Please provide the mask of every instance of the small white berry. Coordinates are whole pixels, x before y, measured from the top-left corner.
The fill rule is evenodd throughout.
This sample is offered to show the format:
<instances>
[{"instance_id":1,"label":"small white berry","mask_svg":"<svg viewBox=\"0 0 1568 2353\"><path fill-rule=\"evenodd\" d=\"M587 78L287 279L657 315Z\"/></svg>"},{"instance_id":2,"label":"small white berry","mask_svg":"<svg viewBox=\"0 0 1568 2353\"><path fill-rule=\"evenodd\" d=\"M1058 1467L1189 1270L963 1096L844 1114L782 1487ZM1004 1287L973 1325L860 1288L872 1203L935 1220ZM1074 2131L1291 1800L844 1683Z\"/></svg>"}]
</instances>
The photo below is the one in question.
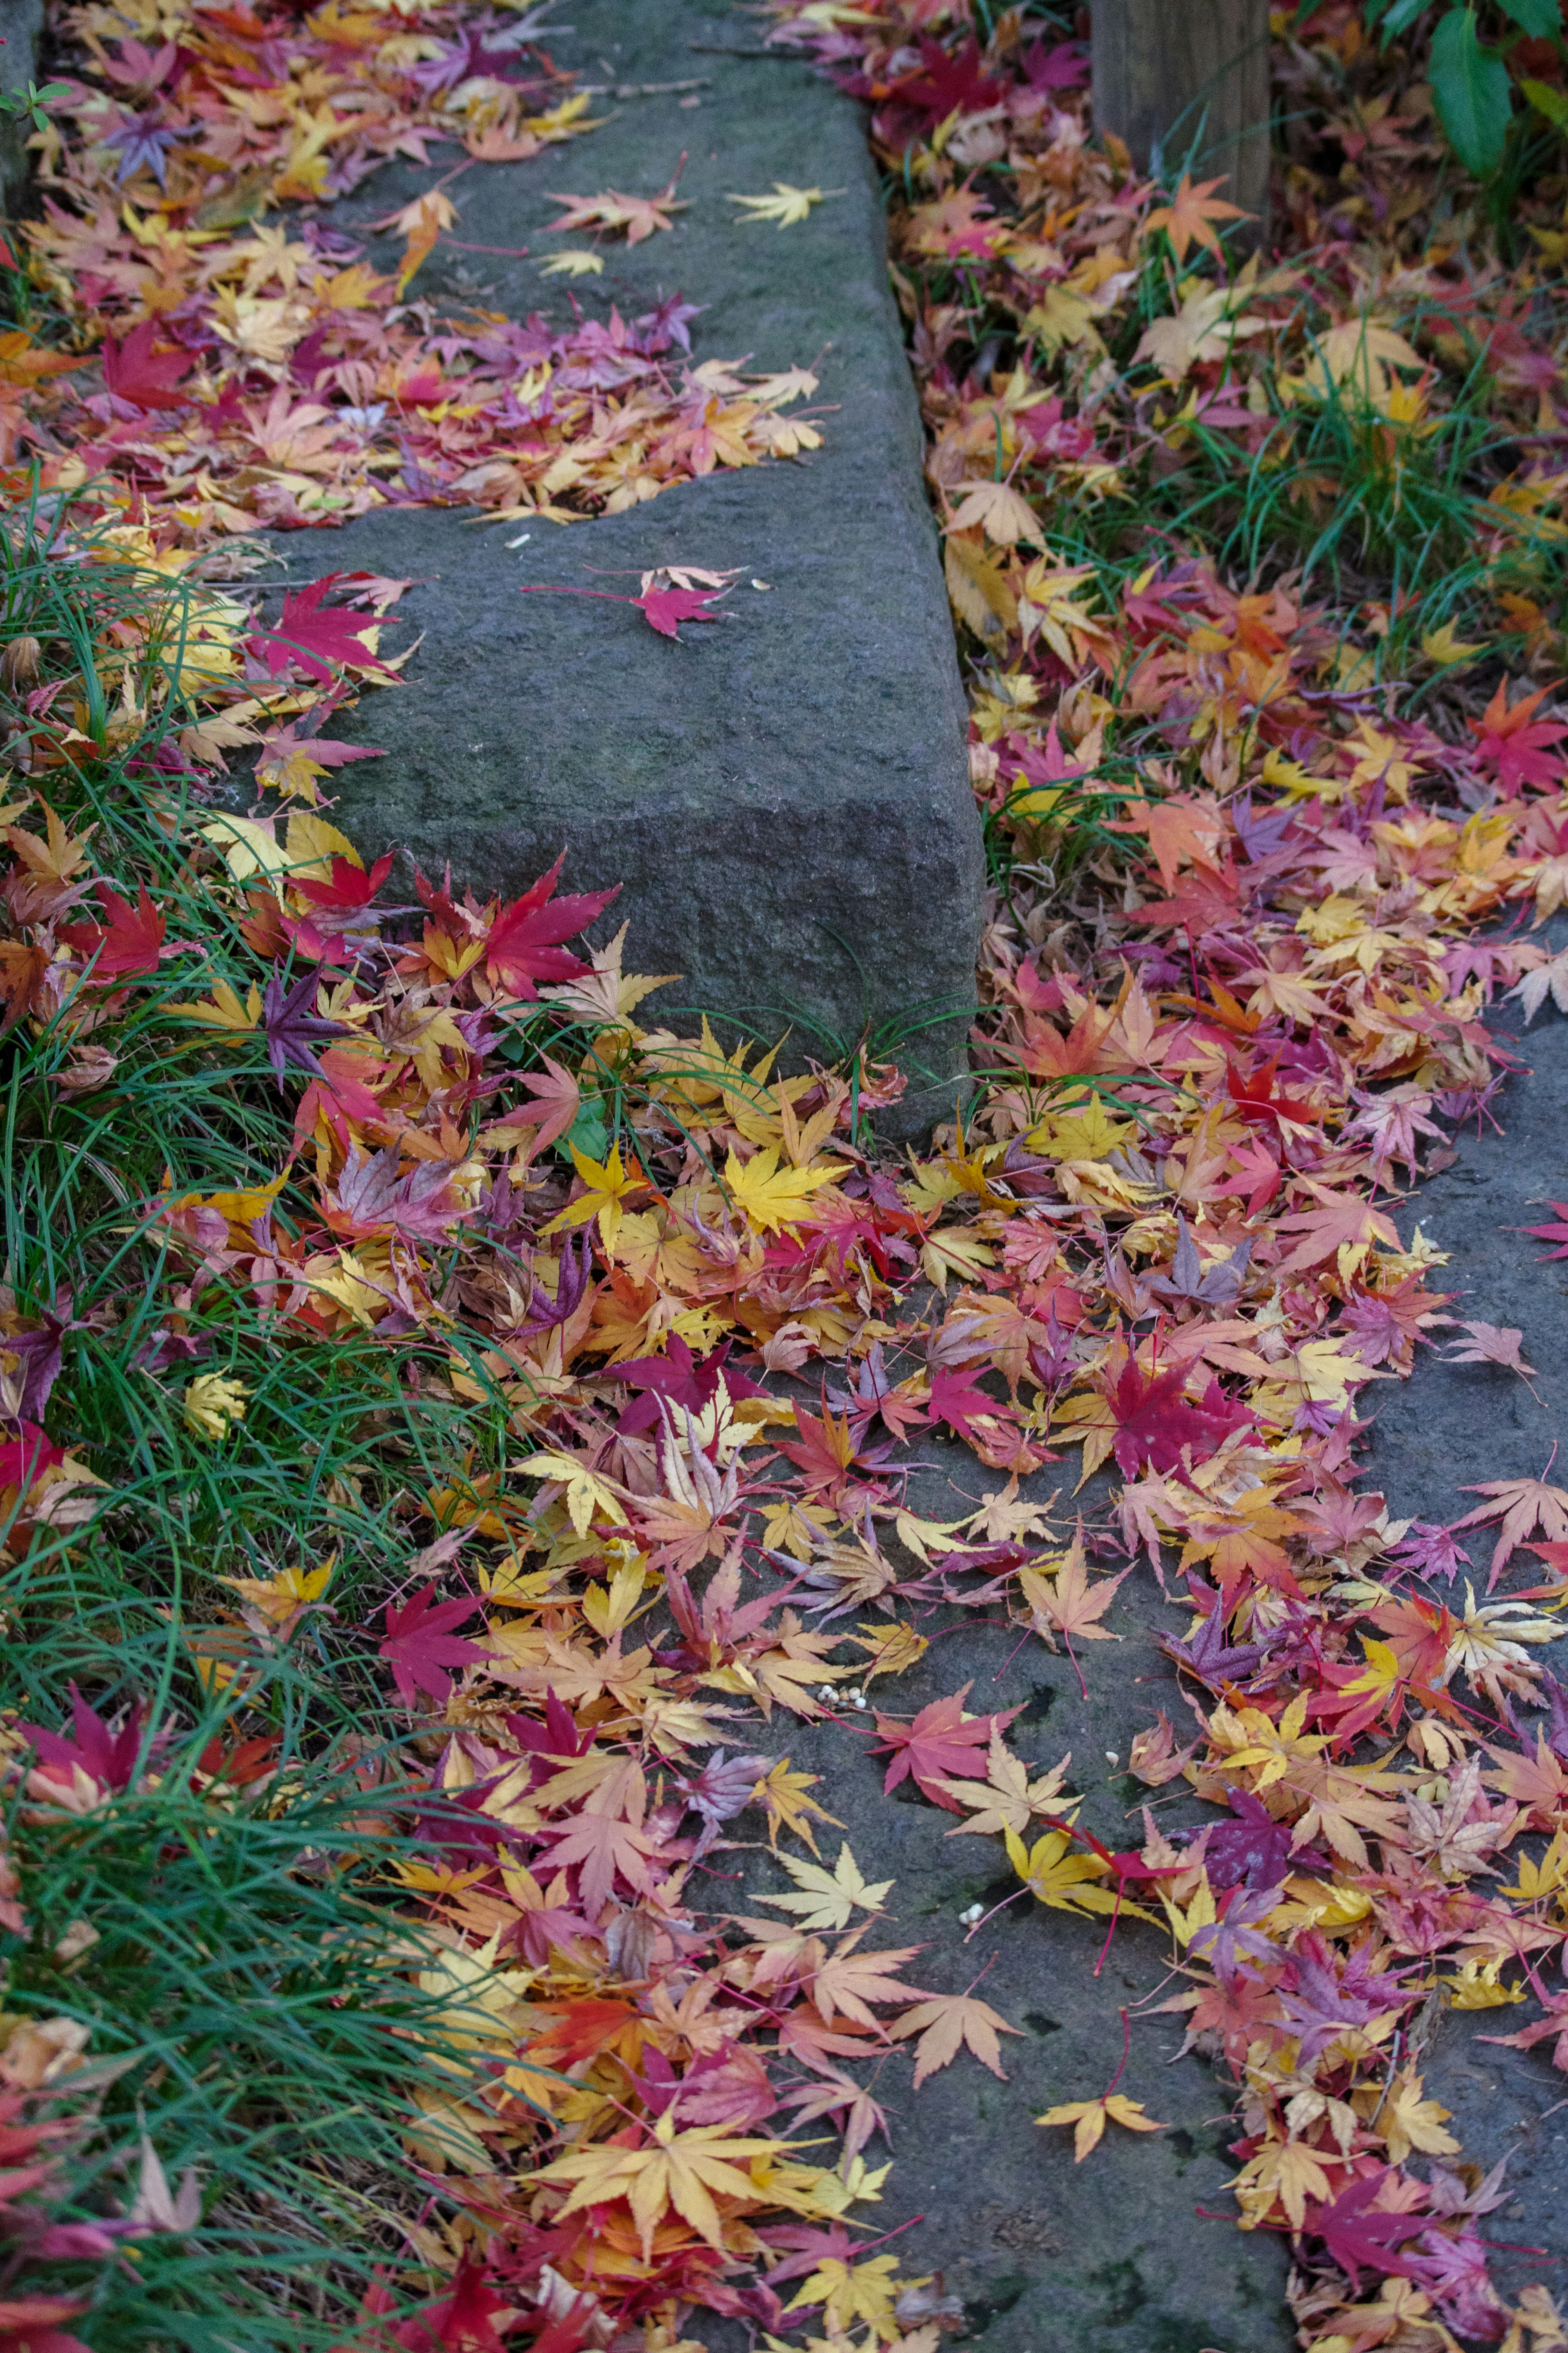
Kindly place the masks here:
<instances>
[{"instance_id":1,"label":"small white berry","mask_svg":"<svg viewBox=\"0 0 1568 2353\"><path fill-rule=\"evenodd\" d=\"M1120 1752L1109 1748L1105 1753L1108 1762L1114 1766L1120 1763Z\"/></svg>"},{"instance_id":2,"label":"small white berry","mask_svg":"<svg viewBox=\"0 0 1568 2353\"><path fill-rule=\"evenodd\" d=\"M975 1902L959 1914L960 1924L971 1928L977 1924L984 1915L984 1907L979 1902Z\"/></svg>"}]
</instances>

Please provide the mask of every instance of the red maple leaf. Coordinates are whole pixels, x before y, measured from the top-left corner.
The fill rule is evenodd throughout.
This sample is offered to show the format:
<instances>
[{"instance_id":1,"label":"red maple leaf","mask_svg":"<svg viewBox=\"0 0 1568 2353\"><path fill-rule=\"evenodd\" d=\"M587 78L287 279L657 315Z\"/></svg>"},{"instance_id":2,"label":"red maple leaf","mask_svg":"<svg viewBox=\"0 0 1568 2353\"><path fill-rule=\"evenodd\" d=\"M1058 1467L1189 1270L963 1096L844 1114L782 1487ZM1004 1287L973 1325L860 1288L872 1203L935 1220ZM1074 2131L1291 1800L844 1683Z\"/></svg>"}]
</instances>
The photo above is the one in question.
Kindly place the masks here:
<instances>
[{"instance_id":1,"label":"red maple leaf","mask_svg":"<svg viewBox=\"0 0 1568 2353\"><path fill-rule=\"evenodd\" d=\"M717 621L724 617L711 609L717 601L716 593L674 588L650 588L633 601L643 611L651 628L666 637L678 640L678 624L682 621Z\"/></svg>"},{"instance_id":2,"label":"red maple leaf","mask_svg":"<svg viewBox=\"0 0 1568 2353\"><path fill-rule=\"evenodd\" d=\"M1418 2213L1376 2207L1373 2202L1393 2168L1384 2168L1382 2172L1352 2182L1333 2203L1309 2207L1305 2228L1321 2238L1330 2255L1350 2277L1353 2289L1359 2294L1362 2264L1383 2275L1419 2276L1415 2265L1394 2252L1401 2242L1416 2236L1427 2226L1426 2218Z\"/></svg>"},{"instance_id":3,"label":"red maple leaf","mask_svg":"<svg viewBox=\"0 0 1568 2353\"><path fill-rule=\"evenodd\" d=\"M724 592L704 591L677 587L651 587L634 598L610 592L544 584L530 584L519 593L570 594L626 603L638 608L654 630L679 642L679 622L691 620L716 621L725 617L711 609Z\"/></svg>"},{"instance_id":4,"label":"red maple leaf","mask_svg":"<svg viewBox=\"0 0 1568 2353\"><path fill-rule=\"evenodd\" d=\"M584 930L618 894L619 885L601 892L571 895L550 902L565 858L564 849L552 867L517 900L499 911L491 922L487 944L487 969L495 981L522 998L535 997L535 981L565 982L590 968L561 944Z\"/></svg>"},{"instance_id":5,"label":"red maple leaf","mask_svg":"<svg viewBox=\"0 0 1568 2353\"><path fill-rule=\"evenodd\" d=\"M42 1429L24 1419L15 1424L15 1433L0 1440L0 1488L30 1486L45 1470L57 1466L64 1458L64 1450L50 1441Z\"/></svg>"},{"instance_id":6,"label":"red maple leaf","mask_svg":"<svg viewBox=\"0 0 1568 2353\"><path fill-rule=\"evenodd\" d=\"M978 1416L996 1417L1005 1414L1005 1408L973 1383L965 1372L940 1368L931 1373L930 1408L931 1420L944 1422L968 1440L972 1435L972 1420Z\"/></svg>"},{"instance_id":7,"label":"red maple leaf","mask_svg":"<svg viewBox=\"0 0 1568 2353\"><path fill-rule=\"evenodd\" d=\"M283 675L291 666L326 684L332 681L331 664L386 671L386 668L364 643L365 634L378 626L374 618L353 618L345 607L323 607L325 593L346 575L333 572L307 586L297 595L287 596L276 628L249 634L243 641L270 676Z\"/></svg>"},{"instance_id":8,"label":"red maple leaf","mask_svg":"<svg viewBox=\"0 0 1568 2353\"><path fill-rule=\"evenodd\" d=\"M1191 1449L1194 1461L1209 1459L1228 1432L1244 1425L1249 1418L1247 1408L1225 1396L1212 1378L1202 1402L1194 1405L1184 1398L1185 1367L1174 1366L1146 1380L1136 1360L1129 1359L1108 1399L1119 1429L1113 1449L1118 1466L1129 1476L1145 1468L1163 1473L1178 1468L1184 1450Z\"/></svg>"},{"instance_id":9,"label":"red maple leaf","mask_svg":"<svg viewBox=\"0 0 1568 2353\"><path fill-rule=\"evenodd\" d=\"M595 2058L616 2042L639 2015L633 2003L616 1998L587 1997L580 2000L542 2007L539 2014L552 2021L542 2035L528 2042L527 2053L530 2062L563 2071L574 2063Z\"/></svg>"},{"instance_id":10,"label":"red maple leaf","mask_svg":"<svg viewBox=\"0 0 1568 2353\"><path fill-rule=\"evenodd\" d=\"M303 877L290 877L289 887L312 904L324 910L353 911L367 905L374 897L394 861L390 851L375 861L368 871L341 855L332 856L330 880L324 882Z\"/></svg>"},{"instance_id":11,"label":"red maple leaf","mask_svg":"<svg viewBox=\"0 0 1568 2353\"><path fill-rule=\"evenodd\" d=\"M1568 1259L1568 1202L1553 1201L1550 1205L1557 1214L1558 1222L1549 1222L1531 1228L1516 1229L1535 1238L1561 1245L1545 1255L1547 1259Z\"/></svg>"},{"instance_id":12,"label":"red maple leaf","mask_svg":"<svg viewBox=\"0 0 1568 2353\"><path fill-rule=\"evenodd\" d=\"M1274 1091L1279 1060L1272 1060L1247 1076L1233 1060L1227 1060L1227 1082L1229 1095L1241 1117L1253 1126L1272 1126L1277 1135L1282 1133L1281 1124L1308 1124L1321 1123L1323 1112L1301 1099L1289 1098Z\"/></svg>"},{"instance_id":13,"label":"red maple leaf","mask_svg":"<svg viewBox=\"0 0 1568 2353\"><path fill-rule=\"evenodd\" d=\"M92 924L61 926L62 936L93 961L91 977L98 982L115 982L156 970L166 928L164 916L153 903L144 884L140 887L135 908L101 881L98 886L98 896L109 921L106 926Z\"/></svg>"},{"instance_id":14,"label":"red maple leaf","mask_svg":"<svg viewBox=\"0 0 1568 2353\"><path fill-rule=\"evenodd\" d=\"M452 1689L448 1670L481 1662L490 1655L481 1645L460 1638L450 1630L471 1618L478 1603L467 1596L442 1602L433 1602L437 1588L434 1580L400 1609L388 1602L384 1611L385 1636L378 1647L378 1656L390 1664L398 1693L405 1704L412 1705L419 1690L444 1703Z\"/></svg>"},{"instance_id":15,"label":"red maple leaf","mask_svg":"<svg viewBox=\"0 0 1568 2353\"><path fill-rule=\"evenodd\" d=\"M887 1794L910 1775L924 1796L944 1810L961 1813L963 1807L940 1786L943 1780L971 1774L976 1767L975 1750L988 1747L993 1729L1000 1733L1022 1710L1018 1707L963 1719L963 1703L971 1686L966 1683L959 1692L926 1705L910 1724L877 1714L878 1746L894 1752L883 1783Z\"/></svg>"},{"instance_id":16,"label":"red maple leaf","mask_svg":"<svg viewBox=\"0 0 1568 2353\"><path fill-rule=\"evenodd\" d=\"M1240 886L1228 856L1223 869L1195 858L1190 872L1184 876L1171 897L1147 903L1136 909L1130 919L1136 923L1184 926L1192 939L1200 940L1234 923L1241 912Z\"/></svg>"},{"instance_id":17,"label":"red maple leaf","mask_svg":"<svg viewBox=\"0 0 1568 2353\"><path fill-rule=\"evenodd\" d=\"M1506 680L1500 682L1480 720L1467 723L1479 739L1477 763L1492 773L1504 797L1514 798L1523 784L1552 785L1562 767L1562 759L1551 760L1546 754L1568 731L1568 723L1554 721L1531 722L1535 711L1553 688L1548 685L1508 707Z\"/></svg>"},{"instance_id":18,"label":"red maple leaf","mask_svg":"<svg viewBox=\"0 0 1568 2353\"><path fill-rule=\"evenodd\" d=\"M154 347L155 322L149 318L133 328L118 345L107 337L102 347L105 388L113 396L145 409L189 406L190 396L177 388L193 364L193 354L171 346Z\"/></svg>"},{"instance_id":19,"label":"red maple leaf","mask_svg":"<svg viewBox=\"0 0 1568 2353\"><path fill-rule=\"evenodd\" d=\"M963 47L951 57L933 38L921 40L921 69L891 84L888 95L919 111L933 123L942 121L956 109L968 112L984 111L1005 95L1003 85L987 75L982 65L978 41L972 34Z\"/></svg>"}]
</instances>

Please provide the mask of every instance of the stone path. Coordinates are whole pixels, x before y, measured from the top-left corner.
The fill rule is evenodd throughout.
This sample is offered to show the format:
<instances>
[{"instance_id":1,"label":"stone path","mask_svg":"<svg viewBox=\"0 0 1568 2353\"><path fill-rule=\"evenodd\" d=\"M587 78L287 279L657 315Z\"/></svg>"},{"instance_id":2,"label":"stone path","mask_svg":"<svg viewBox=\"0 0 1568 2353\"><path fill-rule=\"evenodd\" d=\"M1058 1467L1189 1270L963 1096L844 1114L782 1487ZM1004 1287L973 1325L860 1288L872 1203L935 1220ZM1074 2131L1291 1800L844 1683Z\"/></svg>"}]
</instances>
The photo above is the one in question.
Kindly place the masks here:
<instances>
[{"instance_id":1,"label":"stone path","mask_svg":"<svg viewBox=\"0 0 1568 2353\"><path fill-rule=\"evenodd\" d=\"M429 580L403 608L429 633L407 691L366 698L352 731L396 757L344 773L340 815L369 850L395 839L484 887L518 888L566 844L573 888L625 880L637 964L685 970L688 1000L740 1013L805 1001L828 1025L858 1027L863 968L879 1012L968 995L978 909L978 849L962 762L962 702L919 472L918 428L884 281L874 190L856 111L797 66L757 55L752 18L689 0L584 0L552 47L560 60L621 87L704 78L700 90L624 99L610 126L566 153L456 183L468 242L548 249L546 189L653 191L689 150L678 232L626 252L575 290L589 311L637 311L675 288L712 306L697 324L698 355L819 364L828 440L811 464L714 476L625 516L530 537L406 509L286 544L293 579L354 564ZM984 1968L984 1996L1024 2031L1004 2043L1005 2086L964 2058L911 2098L906 2057L889 2062L874 2087L894 2118L896 2160L878 2226L923 2218L901 2243L964 2300L971 2343L998 2353L1288 2353L1284 2244L1230 2222L1228 2097L1201 2060L1172 2062L1180 2020L1136 2021L1124 2089L1172 2128L1157 2140L1116 2133L1079 2168L1068 2135L1033 2126L1039 2110L1102 2090L1121 2052L1118 2009L1158 1997L1168 1945L1151 1929L1125 1926L1096 1979L1097 1930L1022 1899L966 1946L961 1912L1012 1892L994 1841L945 1836L954 1822L906 1791L884 1799L868 1719L804 1732L776 1720L771 1743L826 1778L817 1794L845 1820L868 1877L896 1877L894 1941L924 1945L904 1974L937 1990L962 1990ZM1449 1249L1464 1312L1522 1327L1540 1400L1510 1374L1423 1360L1412 1384L1378 1389L1372 1473L1397 1514L1450 1521L1472 1481L1540 1471L1568 1426L1568 1281L1518 1234L1568 1182L1568 1023L1548 1012L1523 1042L1535 1075L1509 1082L1499 1106L1508 1134L1461 1141L1457 1164L1398 1211ZM1084 1646L1085 1700L1072 1665L995 1626L944 1633L919 1671L875 1695L901 1715L972 1679L972 1707L1023 1706L1013 1745L1043 1765L1071 1750L1087 1827L1122 1846L1150 1793L1118 1768L1154 1710L1186 1711L1152 1634L1187 1623L1140 1569L1110 1613L1123 1643ZM1485 2165L1510 2150L1512 2198L1490 2234L1557 2257L1499 2253L1499 2285L1568 2281L1562 2214L1568 2177L1568 2113L1545 2053L1505 2053L1477 2039L1517 2021L1511 2010L1444 2018L1426 2056L1427 2090L1455 2110L1468 2153ZM523 582L601 586L600 575L669 562L744 566L773 587L737 596L737 623L674 649L611 607L515 595ZM564 302L535 265L437 250L419 283L517 314ZM796 231L742 227L721 197L780 179L847 190ZM947 1519L1000 1483L960 1448L932 1444L910 1487L916 1509ZM439 175L399 164L335 217L349 227L405 203ZM1205 1811L1179 1783L1156 1808L1165 1828L1196 1822ZM924 1045L944 1079L956 1070L961 1022ZM763 1858L748 1857L747 1890L783 1883ZM709 1880L713 1905L745 1908L740 1886ZM744 2336L705 2323L715 2353Z\"/></svg>"},{"instance_id":2,"label":"stone path","mask_svg":"<svg viewBox=\"0 0 1568 2353\"><path fill-rule=\"evenodd\" d=\"M676 290L708 306L693 325L695 357L816 366L825 447L808 459L713 474L626 513L566 528L479 525L451 511L384 509L339 532L289 535L281 543L294 581L355 565L426 582L399 608L428 634L405 691L366 697L352 732L395 755L342 772L339 818L368 851L397 841L427 869L487 890L521 890L566 846L572 888L622 882L639 967L684 973L686 1003L732 1015L772 1039L801 1015L852 1042L867 1021L913 1030L910 1057L931 1074L908 1104L910 1131L951 1111L973 992L983 877L978 821L967 781L964 710L932 522L921 483L919 417L885 270L881 206L858 109L797 62L763 54L752 17L696 0L587 0L563 12L575 30L550 40L556 61L616 90L701 79L699 91L598 100L606 127L522 165L474 167L451 184L466 245L532 248L513 260L437 248L411 290L566 321L569 297L538 263L583 237L542 235L558 212L547 191L657 193L687 154L674 232L604 247L605 272L572 289L589 314L634 316ZM729 622L669 645L629 610L574 597L518 596L525 582L636 591L641 568L679 563L745 569ZM429 170L397 161L330 216L354 234L436 184L451 166L447 152ZM788 231L745 223L725 195L765 192L776 179L838 192ZM383 235L371 248L379 266L395 268L401 241Z\"/></svg>"},{"instance_id":3,"label":"stone path","mask_svg":"<svg viewBox=\"0 0 1568 2353\"><path fill-rule=\"evenodd\" d=\"M1021 1898L966 1944L963 1911L1000 1902L1016 1885L996 1841L945 1835L955 1823L904 1788L884 1799L869 1716L776 1736L795 1763L825 1776L817 1795L843 1820L868 1879L896 1878L892 1926L871 1942L923 1945L902 1974L936 1992L977 1990L1025 2032L1003 2041L1005 2086L964 2056L911 2096L906 2062L889 2061L875 2085L893 2121L895 2161L876 2229L924 2218L906 2236L921 2268L941 2266L983 2353L1289 2353L1296 2340L1281 2301L1289 2254L1279 2238L1237 2232L1226 2184L1235 2131L1226 2088L1200 2058L1175 2061L1183 2021L1156 2015L1134 2022L1131 2060L1121 2087L1173 2129L1158 2139L1115 2132L1081 2168L1074 2165L1069 2134L1031 2124L1047 2105L1101 2092L1121 2052L1118 2008L1163 1997L1169 1940L1149 1926L1124 1926L1098 1979L1101 1929ZM1417 1221L1454 1255L1442 1281L1465 1293L1453 1311L1522 1328L1541 1401L1516 1377L1488 1366L1448 1367L1425 1350L1412 1382L1379 1388L1370 1472L1397 1514L1449 1522L1469 1507L1468 1482L1543 1471L1554 1440L1568 1440L1568 1266L1541 1265L1542 1246L1510 1229L1542 1220L1548 1197L1568 1198L1568 1021L1548 1009L1519 1042L1531 1074L1510 1079L1496 1107L1506 1134L1460 1139L1458 1161L1394 1213L1405 1240ZM1009 1736L1016 1752L1045 1767L1070 1750L1086 1827L1118 1848L1134 1842L1144 1801L1166 1831L1215 1817L1180 1783L1153 1793L1121 1770L1134 1736L1162 1707L1179 1726L1188 1713L1153 1635L1190 1623L1139 1567L1105 1620L1124 1641L1079 1646L1088 1700L1068 1659L1018 1647L1016 1630L962 1624L901 1680L873 1685L871 1702L902 1716L973 1678L972 1710L1024 1705ZM1568 2105L1546 2050L1503 2052L1478 2038L1511 2031L1527 2010L1445 2014L1425 2055L1426 2091L1453 2110L1467 2156L1488 2168L1509 2152L1510 2200L1485 2225L1489 2238L1550 2256L1499 2249L1494 2274L1504 2294L1538 2278L1568 2292ZM916 1510L952 1519L1003 1482L955 1443L929 1445L910 1493ZM1068 1506L1076 1454L1024 1484L1042 1503L1059 1482ZM1102 1508L1110 1482L1101 1473L1079 1499L1090 1516ZM749 1887L784 1885L765 1864L747 1870ZM1484 1529L1473 1549L1483 1583L1492 1542ZM1518 1008L1502 1007L1494 1026L1517 1030ZM822 1833L830 1860L839 1833Z\"/></svg>"}]
</instances>

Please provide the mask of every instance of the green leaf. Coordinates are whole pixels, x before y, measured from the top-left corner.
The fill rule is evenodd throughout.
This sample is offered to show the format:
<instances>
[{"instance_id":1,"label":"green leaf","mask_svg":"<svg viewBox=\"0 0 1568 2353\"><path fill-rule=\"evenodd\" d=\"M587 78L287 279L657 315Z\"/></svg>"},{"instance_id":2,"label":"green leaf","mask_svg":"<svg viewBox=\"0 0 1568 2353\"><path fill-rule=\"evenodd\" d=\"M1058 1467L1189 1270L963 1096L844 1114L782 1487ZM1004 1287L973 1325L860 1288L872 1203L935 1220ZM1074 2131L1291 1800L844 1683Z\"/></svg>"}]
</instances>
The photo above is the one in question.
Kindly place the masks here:
<instances>
[{"instance_id":1,"label":"green leaf","mask_svg":"<svg viewBox=\"0 0 1568 2353\"><path fill-rule=\"evenodd\" d=\"M1561 32L1561 14L1560 0L1499 0L1503 13L1531 37L1556 40Z\"/></svg>"},{"instance_id":2,"label":"green leaf","mask_svg":"<svg viewBox=\"0 0 1568 2353\"><path fill-rule=\"evenodd\" d=\"M1453 7L1440 18L1432 37L1429 74L1438 114L1454 152L1468 170L1479 178L1490 174L1500 163L1511 115L1510 79L1501 57L1479 45L1474 6Z\"/></svg>"},{"instance_id":3,"label":"green leaf","mask_svg":"<svg viewBox=\"0 0 1568 2353\"><path fill-rule=\"evenodd\" d=\"M1406 30L1424 11L1428 0L1392 0L1383 19L1382 45L1385 49L1390 42ZM1375 20L1369 11L1368 19L1369 25Z\"/></svg>"},{"instance_id":4,"label":"green leaf","mask_svg":"<svg viewBox=\"0 0 1568 2353\"><path fill-rule=\"evenodd\" d=\"M1548 121L1560 129L1568 129L1568 95L1552 85L1531 79L1523 79L1520 85L1521 90L1531 105Z\"/></svg>"}]
</instances>

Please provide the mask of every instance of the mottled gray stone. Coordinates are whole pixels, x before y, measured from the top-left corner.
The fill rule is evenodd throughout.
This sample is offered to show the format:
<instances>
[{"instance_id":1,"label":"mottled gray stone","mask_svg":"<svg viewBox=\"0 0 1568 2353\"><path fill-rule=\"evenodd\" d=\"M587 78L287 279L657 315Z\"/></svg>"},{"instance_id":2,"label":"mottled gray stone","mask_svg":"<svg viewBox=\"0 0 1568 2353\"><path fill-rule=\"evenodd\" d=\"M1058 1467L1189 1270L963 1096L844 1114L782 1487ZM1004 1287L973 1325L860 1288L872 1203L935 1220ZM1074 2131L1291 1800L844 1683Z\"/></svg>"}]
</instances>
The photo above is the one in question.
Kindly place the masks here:
<instances>
[{"instance_id":1,"label":"mottled gray stone","mask_svg":"<svg viewBox=\"0 0 1568 2353\"><path fill-rule=\"evenodd\" d=\"M751 18L689 0L648 0L636 10L592 0L569 11L576 35L551 42L559 60L620 87L705 78L695 111L673 95L605 101L609 123L577 144L522 165L473 170L454 184L466 243L534 249L521 261L437 248L416 289L563 317L569 298L539 273L552 190L655 192L689 151L676 228L637 248L605 247L606 274L574 290L585 310L635 314L676 288L709 307L693 326L697 357L818 365L825 447L804 462L774 462L681 486L630 513L567 528L535 522L526 547L508 550L518 532L429 511L381 511L340 532L292 535L282 543L295 578L356 564L426 582L399 607L428 633L404 691L366 698L352 732L395 755L343 772L340 819L368 849L399 842L422 864L486 890L518 890L565 847L569 888L621 882L637 965L684 973L679 997L774 1038L793 1019L853 1042L869 1023L913 1030L900 1058L917 1075L898 1133L950 1112L962 1070L981 913L982 852L964 754L964 712L932 521L921 489L919 417L885 270L882 215L858 109L796 62L759 55ZM628 608L570 596L519 596L525 583L637 591L638 570L670 562L745 569L727 621L666 642ZM764 191L775 178L838 192L791 230L745 225L725 193ZM344 228L384 215L439 175L400 162L331 216Z\"/></svg>"},{"instance_id":2,"label":"mottled gray stone","mask_svg":"<svg viewBox=\"0 0 1568 2353\"><path fill-rule=\"evenodd\" d=\"M1522 1034L1518 1006L1499 1007L1491 1026L1516 1049L1527 1071L1508 1080L1494 1107L1503 1133L1471 1131L1458 1141L1456 1165L1427 1181L1395 1217L1406 1239L1415 1222L1451 1256L1431 1282L1459 1293L1450 1313L1521 1330L1535 1394L1518 1375L1485 1365L1450 1366L1424 1351L1413 1381L1377 1389L1369 1475L1397 1514L1447 1524L1485 1500L1465 1491L1481 1481L1545 1475L1568 1487L1568 1261L1552 1262L1546 1246L1519 1230L1552 1219L1551 1199L1568 1199L1568 1022L1549 1005ZM1567 2294L1568 2083L1552 2064L1550 2042L1521 2053L1481 2039L1510 2033L1541 2013L1533 2000L1522 2006L1443 2015L1425 2059L1426 2092L1452 2109L1467 2157L1488 2168L1509 2156L1510 2202L1479 2226L1493 2245L1492 2274L1504 2294L1542 2279L1562 2301ZM1498 1596L1549 1579L1534 1555L1516 1553L1499 1584ZM1467 1536L1478 1596L1484 1592L1495 1535L1484 1527ZM1568 1656L1537 1652L1560 1678L1568 1680ZM1554 949L1568 945L1568 924L1557 919L1548 935ZM1561 1983L1552 1963L1545 1982Z\"/></svg>"},{"instance_id":3,"label":"mottled gray stone","mask_svg":"<svg viewBox=\"0 0 1568 2353\"><path fill-rule=\"evenodd\" d=\"M0 0L0 88L8 92L22 90L39 79L44 25L44 0ZM8 213L16 208L27 181L30 161L26 142L33 127L28 118L0 113L0 198Z\"/></svg>"}]
</instances>

